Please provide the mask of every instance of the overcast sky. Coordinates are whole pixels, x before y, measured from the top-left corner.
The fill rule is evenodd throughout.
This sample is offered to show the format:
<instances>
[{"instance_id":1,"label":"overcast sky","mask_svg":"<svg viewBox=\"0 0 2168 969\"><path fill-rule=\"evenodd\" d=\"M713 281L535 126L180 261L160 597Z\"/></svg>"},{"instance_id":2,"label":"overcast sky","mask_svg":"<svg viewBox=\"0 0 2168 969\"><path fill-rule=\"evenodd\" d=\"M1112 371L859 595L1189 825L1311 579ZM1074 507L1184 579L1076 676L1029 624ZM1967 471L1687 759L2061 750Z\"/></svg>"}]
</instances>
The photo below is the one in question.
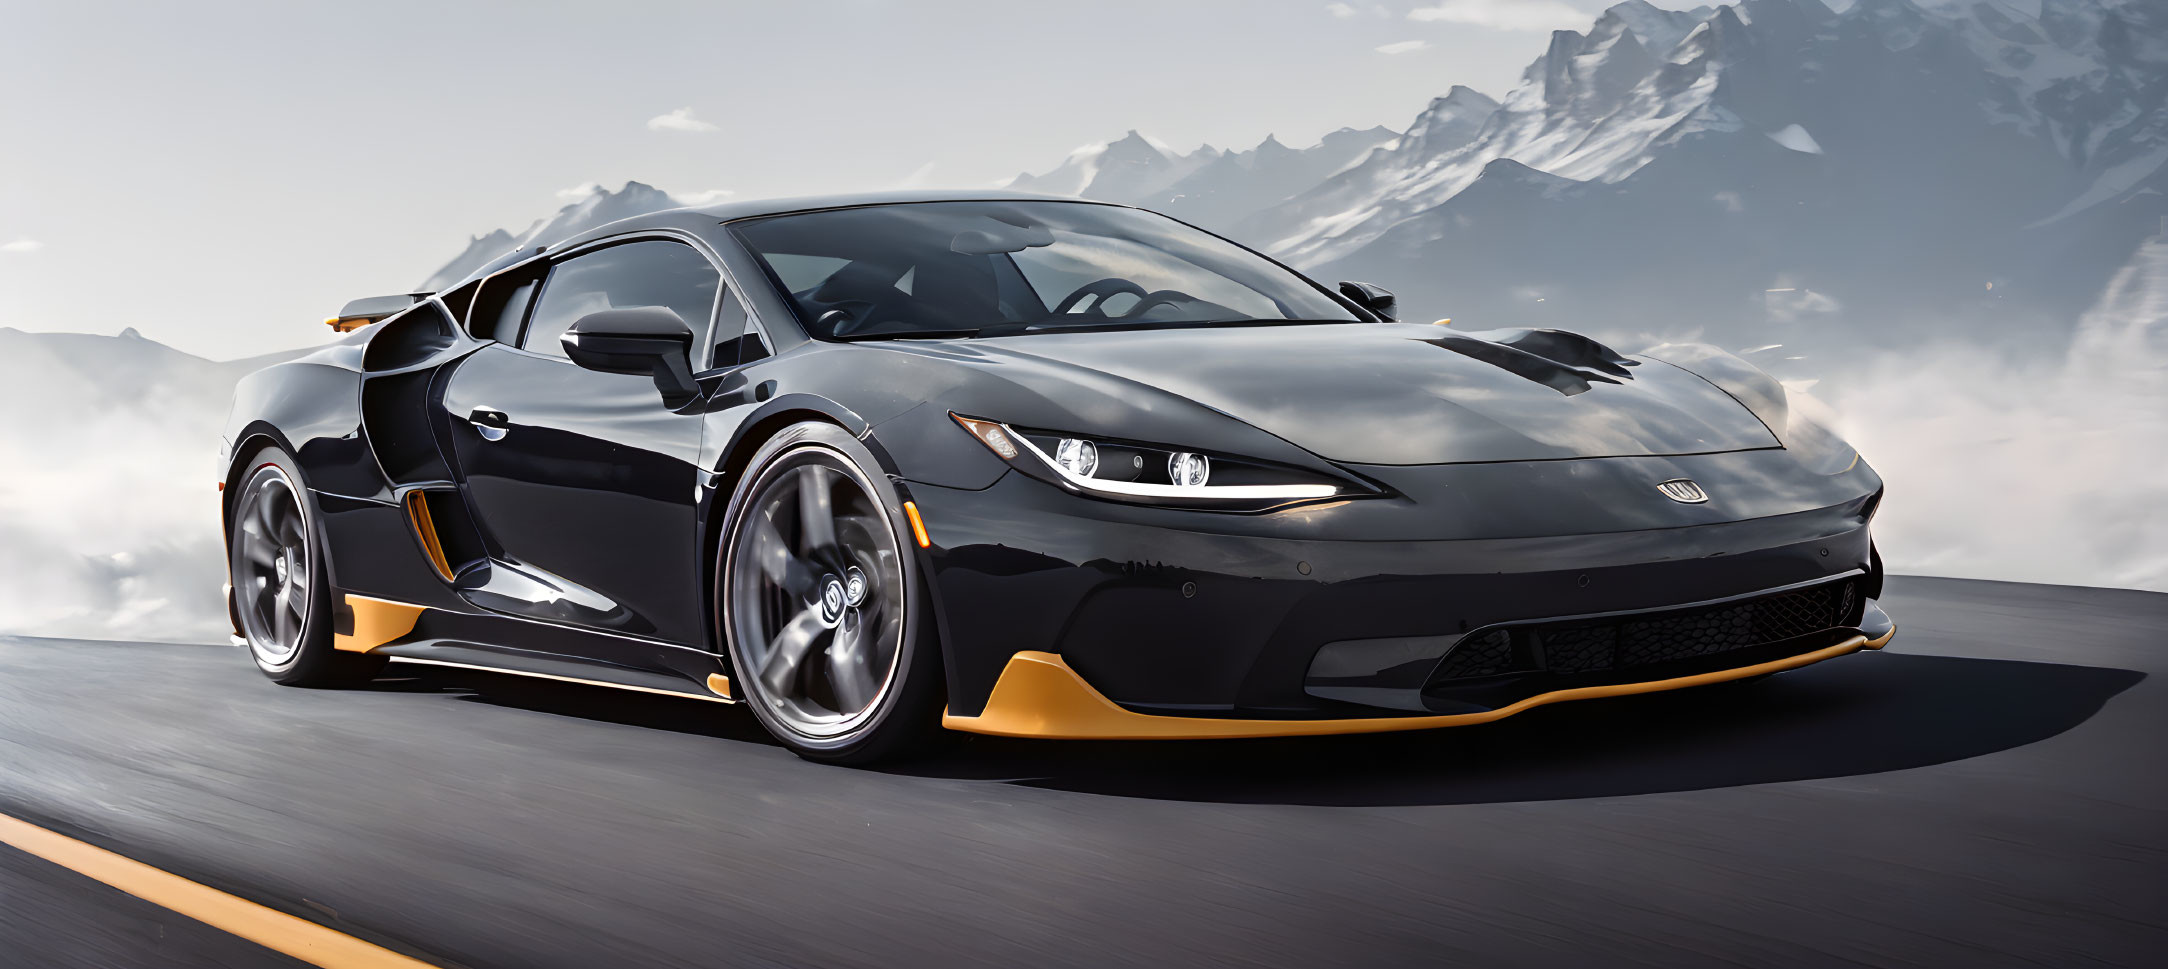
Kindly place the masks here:
<instances>
[{"instance_id":1,"label":"overcast sky","mask_svg":"<svg viewBox=\"0 0 2168 969\"><path fill-rule=\"evenodd\" d=\"M469 234L521 226L554 210L577 185L641 180L683 197L731 192L738 198L899 187L982 187L1023 170L1047 170L1078 146L1135 128L1175 146L1249 147L1270 133L1297 147L1341 126L1403 128L1428 99L1459 83L1501 97L1559 27L1585 30L1605 0L1402 0L1389 4L1262 0L1096 0L1092 2L836 0L752 3L146 2L0 2L0 327L112 333L131 325L150 337L208 357L236 357L315 342L330 335L319 321L352 297L404 291L460 250Z\"/></svg>"}]
</instances>

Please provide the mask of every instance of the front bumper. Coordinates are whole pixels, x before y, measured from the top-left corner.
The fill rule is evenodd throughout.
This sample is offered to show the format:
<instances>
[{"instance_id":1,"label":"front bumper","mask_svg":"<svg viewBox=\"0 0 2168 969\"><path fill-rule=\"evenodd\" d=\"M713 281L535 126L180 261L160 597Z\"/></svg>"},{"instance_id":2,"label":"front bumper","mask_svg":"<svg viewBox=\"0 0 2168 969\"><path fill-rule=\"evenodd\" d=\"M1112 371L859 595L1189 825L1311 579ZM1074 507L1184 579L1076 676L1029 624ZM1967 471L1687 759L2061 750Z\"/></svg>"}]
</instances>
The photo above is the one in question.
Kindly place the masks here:
<instances>
[{"instance_id":1,"label":"front bumper","mask_svg":"<svg viewBox=\"0 0 2168 969\"><path fill-rule=\"evenodd\" d=\"M1877 634L1857 628L1881 581L1866 525L1881 483L1868 470L1800 480L1776 464L1784 452L1412 470L1389 482L1397 496L1294 508L1263 515L1225 515L1084 499L1013 471L979 491L903 482L930 534L926 558L947 665L951 727L1011 734L1025 720L992 704L996 696L1070 696L1081 711L1108 705L1129 715L1190 721L1205 737L1348 731L1347 727L1287 726L1291 722L1381 721L1363 729L1390 730L1486 719L1560 699L1667 688L1646 686L1831 652L1856 635L1864 645ZM1514 677L1510 689L1492 689L1473 699L1428 681L1439 657L1473 633L1576 617L1659 612L1793 587L1851 582L1854 618L1755 652L1613 671L1608 676ZM1314 667L1328 644L1391 640L1419 644L1411 664L1371 682L1321 683ZM1685 476L1725 482L1718 494L1758 503L1752 508L1675 505L1654 492L1653 482ZM1100 724L1066 736L1167 736ZM1258 727L1197 726L1208 721L1267 722Z\"/></svg>"}]
</instances>

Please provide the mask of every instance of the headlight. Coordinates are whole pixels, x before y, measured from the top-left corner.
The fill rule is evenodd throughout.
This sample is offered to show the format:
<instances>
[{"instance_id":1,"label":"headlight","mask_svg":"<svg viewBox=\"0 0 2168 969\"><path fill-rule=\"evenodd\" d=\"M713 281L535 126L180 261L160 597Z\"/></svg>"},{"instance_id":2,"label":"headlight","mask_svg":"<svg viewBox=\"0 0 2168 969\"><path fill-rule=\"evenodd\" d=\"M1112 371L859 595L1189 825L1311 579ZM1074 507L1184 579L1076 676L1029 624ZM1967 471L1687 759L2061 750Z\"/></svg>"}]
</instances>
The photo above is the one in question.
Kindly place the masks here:
<instances>
[{"instance_id":1,"label":"headlight","mask_svg":"<svg viewBox=\"0 0 2168 969\"><path fill-rule=\"evenodd\" d=\"M1013 427L1002 423L951 414L959 424L1002 459L1079 492L1144 503L1218 508L1228 510L1263 510L1291 503L1350 496L1365 493L1346 483L1327 480L1314 473L1200 452Z\"/></svg>"},{"instance_id":2,"label":"headlight","mask_svg":"<svg viewBox=\"0 0 2168 969\"><path fill-rule=\"evenodd\" d=\"M1072 438L1062 438L1058 443L1054 458L1055 464L1068 473L1083 478L1090 478L1095 474L1099 461L1097 447L1092 441Z\"/></svg>"}]
</instances>

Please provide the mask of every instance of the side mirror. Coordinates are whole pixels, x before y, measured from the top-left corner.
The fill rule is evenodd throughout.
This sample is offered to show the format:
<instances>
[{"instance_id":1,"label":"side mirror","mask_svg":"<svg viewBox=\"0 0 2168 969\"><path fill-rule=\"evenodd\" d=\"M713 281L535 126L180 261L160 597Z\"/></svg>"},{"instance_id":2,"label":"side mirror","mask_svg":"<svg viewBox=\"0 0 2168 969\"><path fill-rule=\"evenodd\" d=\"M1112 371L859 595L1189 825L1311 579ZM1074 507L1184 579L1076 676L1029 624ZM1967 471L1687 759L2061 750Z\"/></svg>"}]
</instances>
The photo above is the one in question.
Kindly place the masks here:
<instances>
[{"instance_id":1,"label":"side mirror","mask_svg":"<svg viewBox=\"0 0 2168 969\"><path fill-rule=\"evenodd\" d=\"M1396 299L1392 293L1380 287L1362 282L1344 281L1338 284L1340 293L1358 305L1388 322L1395 321Z\"/></svg>"},{"instance_id":2,"label":"side mirror","mask_svg":"<svg viewBox=\"0 0 2168 969\"><path fill-rule=\"evenodd\" d=\"M651 375L667 406L676 407L690 401L698 392L689 363L694 334L678 314L667 307L647 306L599 311L579 318L560 338L567 357L580 367L601 372Z\"/></svg>"}]
</instances>

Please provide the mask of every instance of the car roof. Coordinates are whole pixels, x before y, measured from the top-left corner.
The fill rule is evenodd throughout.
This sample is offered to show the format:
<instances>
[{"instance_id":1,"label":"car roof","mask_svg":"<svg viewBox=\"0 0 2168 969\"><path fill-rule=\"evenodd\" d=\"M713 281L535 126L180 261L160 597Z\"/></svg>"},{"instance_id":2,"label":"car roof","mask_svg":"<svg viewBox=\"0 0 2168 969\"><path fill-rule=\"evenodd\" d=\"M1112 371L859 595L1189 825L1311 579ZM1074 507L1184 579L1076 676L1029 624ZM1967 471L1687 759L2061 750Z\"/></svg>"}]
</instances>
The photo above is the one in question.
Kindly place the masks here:
<instances>
[{"instance_id":1,"label":"car roof","mask_svg":"<svg viewBox=\"0 0 2168 969\"><path fill-rule=\"evenodd\" d=\"M996 201L1000 200L1082 202L1092 201L1074 197L996 190L906 190L738 201L693 208L724 222L794 212L873 205L952 201Z\"/></svg>"},{"instance_id":2,"label":"car roof","mask_svg":"<svg viewBox=\"0 0 2168 969\"><path fill-rule=\"evenodd\" d=\"M1074 197L989 189L985 190L909 190L745 200L660 210L610 222L549 243L539 249L524 246L499 256L473 271L456 286L543 254L559 252L622 234L654 229L674 229L697 233L722 223L781 214L876 205L955 201L1031 201L1088 204L1116 204Z\"/></svg>"},{"instance_id":3,"label":"car roof","mask_svg":"<svg viewBox=\"0 0 2168 969\"><path fill-rule=\"evenodd\" d=\"M1095 204L1114 204L1072 197L996 190L910 190L744 200L663 210L626 218L587 230L548 247L556 251L624 232L655 228L687 227L688 222L715 224L789 213L878 205L955 201L1032 201Z\"/></svg>"}]
</instances>

